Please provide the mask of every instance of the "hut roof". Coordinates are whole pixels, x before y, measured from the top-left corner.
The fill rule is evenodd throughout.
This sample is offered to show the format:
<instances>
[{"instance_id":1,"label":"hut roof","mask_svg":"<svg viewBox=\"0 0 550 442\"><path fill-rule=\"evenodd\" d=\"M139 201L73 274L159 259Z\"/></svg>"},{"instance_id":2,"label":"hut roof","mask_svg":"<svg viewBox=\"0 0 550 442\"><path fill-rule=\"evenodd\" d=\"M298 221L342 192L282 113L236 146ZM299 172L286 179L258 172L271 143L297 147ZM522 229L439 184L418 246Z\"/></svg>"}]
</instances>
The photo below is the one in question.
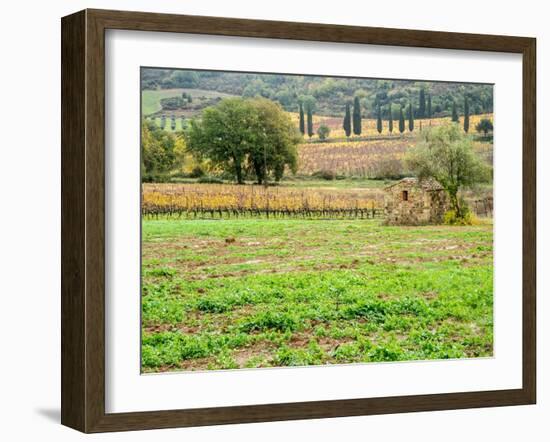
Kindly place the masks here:
<instances>
[{"instance_id":1,"label":"hut roof","mask_svg":"<svg viewBox=\"0 0 550 442\"><path fill-rule=\"evenodd\" d=\"M389 189L395 186L400 185L408 187L412 187L417 186L421 188L426 191L438 191L444 189L442 185L436 180L431 178L427 178L419 180L415 177L408 177L401 180L386 187L385 189Z\"/></svg>"}]
</instances>

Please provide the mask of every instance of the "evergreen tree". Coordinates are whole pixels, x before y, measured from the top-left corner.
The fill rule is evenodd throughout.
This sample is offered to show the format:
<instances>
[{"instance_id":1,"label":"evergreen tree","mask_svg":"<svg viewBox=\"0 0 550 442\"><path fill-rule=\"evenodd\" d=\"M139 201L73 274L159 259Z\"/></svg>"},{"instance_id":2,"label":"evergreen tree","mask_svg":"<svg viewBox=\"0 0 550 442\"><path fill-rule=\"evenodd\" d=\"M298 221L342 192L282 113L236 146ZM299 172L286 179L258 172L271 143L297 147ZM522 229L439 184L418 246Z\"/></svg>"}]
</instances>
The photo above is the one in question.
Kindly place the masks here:
<instances>
[{"instance_id":1,"label":"evergreen tree","mask_svg":"<svg viewBox=\"0 0 550 442\"><path fill-rule=\"evenodd\" d=\"M308 136L311 138L313 135L314 134L313 129L313 121L312 108L310 105L307 110L307 126Z\"/></svg>"},{"instance_id":2,"label":"evergreen tree","mask_svg":"<svg viewBox=\"0 0 550 442\"><path fill-rule=\"evenodd\" d=\"M469 103L467 97L465 97L464 102L464 131L467 133L469 130Z\"/></svg>"},{"instance_id":3,"label":"evergreen tree","mask_svg":"<svg viewBox=\"0 0 550 442\"><path fill-rule=\"evenodd\" d=\"M427 98L427 112L426 110L427 116L428 118L432 118L432 101L430 93Z\"/></svg>"},{"instance_id":4,"label":"evergreen tree","mask_svg":"<svg viewBox=\"0 0 550 442\"><path fill-rule=\"evenodd\" d=\"M301 102L299 104L299 129L302 135L306 134L305 133L305 129L304 114L303 106Z\"/></svg>"},{"instance_id":5,"label":"evergreen tree","mask_svg":"<svg viewBox=\"0 0 550 442\"><path fill-rule=\"evenodd\" d=\"M457 102L453 101L452 110L452 121L454 122L458 122L459 120L459 119L456 107L456 103Z\"/></svg>"},{"instance_id":6,"label":"evergreen tree","mask_svg":"<svg viewBox=\"0 0 550 442\"><path fill-rule=\"evenodd\" d=\"M360 135L362 130L361 129L361 112L359 96L354 98L353 111L353 133L356 135Z\"/></svg>"},{"instance_id":7,"label":"evergreen tree","mask_svg":"<svg viewBox=\"0 0 550 442\"><path fill-rule=\"evenodd\" d=\"M409 131L411 131L411 133L414 129L414 123L413 110L412 103L409 103L408 112L408 123Z\"/></svg>"},{"instance_id":8,"label":"evergreen tree","mask_svg":"<svg viewBox=\"0 0 550 442\"><path fill-rule=\"evenodd\" d=\"M475 127L478 132L483 132L486 137L489 131L493 131L493 125L491 120L487 119L483 119L479 121L479 122Z\"/></svg>"},{"instance_id":9,"label":"evergreen tree","mask_svg":"<svg viewBox=\"0 0 550 442\"><path fill-rule=\"evenodd\" d=\"M421 88L419 94L419 104L417 117L421 119L426 117L426 101L424 88Z\"/></svg>"},{"instance_id":10,"label":"evergreen tree","mask_svg":"<svg viewBox=\"0 0 550 442\"><path fill-rule=\"evenodd\" d=\"M403 109L403 105L401 104L400 108L399 121L399 129L400 133L403 133L405 129L405 125Z\"/></svg>"},{"instance_id":11,"label":"evergreen tree","mask_svg":"<svg viewBox=\"0 0 550 442\"><path fill-rule=\"evenodd\" d=\"M390 102L388 110L389 114L388 128L390 133L392 133L393 129L393 123L392 106Z\"/></svg>"},{"instance_id":12,"label":"evergreen tree","mask_svg":"<svg viewBox=\"0 0 550 442\"><path fill-rule=\"evenodd\" d=\"M346 102L345 116L343 122L343 127L347 138L351 135L351 121L350 108L350 104Z\"/></svg>"},{"instance_id":13,"label":"evergreen tree","mask_svg":"<svg viewBox=\"0 0 550 442\"><path fill-rule=\"evenodd\" d=\"M377 129L378 133L381 133L383 128L382 123L381 110L380 105L378 102L377 111Z\"/></svg>"}]
</instances>

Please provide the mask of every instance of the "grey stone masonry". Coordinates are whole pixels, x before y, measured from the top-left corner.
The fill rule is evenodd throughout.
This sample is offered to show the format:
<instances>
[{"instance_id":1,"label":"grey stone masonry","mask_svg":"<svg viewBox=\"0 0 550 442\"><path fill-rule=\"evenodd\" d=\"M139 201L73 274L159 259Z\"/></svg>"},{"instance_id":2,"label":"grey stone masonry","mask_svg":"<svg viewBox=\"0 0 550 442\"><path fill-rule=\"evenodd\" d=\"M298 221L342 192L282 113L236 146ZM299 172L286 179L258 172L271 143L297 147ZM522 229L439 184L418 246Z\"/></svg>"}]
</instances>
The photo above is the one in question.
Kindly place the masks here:
<instances>
[{"instance_id":1,"label":"grey stone masonry","mask_svg":"<svg viewBox=\"0 0 550 442\"><path fill-rule=\"evenodd\" d=\"M449 203L447 193L444 189L437 181L428 179L419 181L417 178L405 178L385 188L384 203L384 212L386 224L393 225L409 225L438 224L443 222L444 214L449 208Z\"/></svg>"}]
</instances>

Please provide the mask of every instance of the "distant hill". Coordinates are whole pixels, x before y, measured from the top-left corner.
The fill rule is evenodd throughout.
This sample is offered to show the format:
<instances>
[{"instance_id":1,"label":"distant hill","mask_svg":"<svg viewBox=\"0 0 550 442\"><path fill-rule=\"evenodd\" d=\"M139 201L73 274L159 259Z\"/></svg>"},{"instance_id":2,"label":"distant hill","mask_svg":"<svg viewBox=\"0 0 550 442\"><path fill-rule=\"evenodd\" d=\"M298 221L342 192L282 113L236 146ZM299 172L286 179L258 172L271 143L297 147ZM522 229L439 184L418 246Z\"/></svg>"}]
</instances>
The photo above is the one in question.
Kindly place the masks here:
<instances>
[{"instance_id":1,"label":"distant hill","mask_svg":"<svg viewBox=\"0 0 550 442\"><path fill-rule=\"evenodd\" d=\"M279 102L286 110L296 112L299 102L312 106L317 115L343 117L346 103L352 101L356 95L361 99L363 117L375 117L379 103L383 118L387 118L389 106L391 102L394 116L398 115L399 105L407 106L411 102L415 111L415 118L420 117L420 92L423 88L426 101L431 98L432 117L450 116L455 101L459 115L463 112L464 98L467 97L471 114L493 113L493 85L481 84L420 81L404 80L385 80L293 75L180 70L168 69L142 68L141 85L142 90L188 89L218 92L221 99L228 95L247 97L262 96ZM195 112L200 111L202 106L195 103L192 107ZM204 106L212 104L212 100L204 100Z\"/></svg>"}]
</instances>

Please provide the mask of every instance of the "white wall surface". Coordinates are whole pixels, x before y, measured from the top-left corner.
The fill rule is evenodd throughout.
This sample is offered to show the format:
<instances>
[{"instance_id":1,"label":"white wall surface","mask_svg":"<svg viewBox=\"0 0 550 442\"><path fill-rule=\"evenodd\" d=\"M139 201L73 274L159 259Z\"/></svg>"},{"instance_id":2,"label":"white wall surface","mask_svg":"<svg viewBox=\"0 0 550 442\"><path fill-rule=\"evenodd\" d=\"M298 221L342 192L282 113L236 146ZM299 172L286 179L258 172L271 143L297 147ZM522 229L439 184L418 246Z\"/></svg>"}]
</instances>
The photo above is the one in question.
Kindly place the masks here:
<instances>
[{"instance_id":1,"label":"white wall surface","mask_svg":"<svg viewBox=\"0 0 550 442\"><path fill-rule=\"evenodd\" d=\"M547 297L550 279L542 270L549 265L550 232L542 227L550 221L550 204L545 196L550 183L550 156L545 148L550 145L550 137L544 123L550 120L550 88L548 82L550 67L550 30L543 1L526 0L508 5L503 2L462 0L457 2L396 0L391 2L280 0L270 2L237 0L137 1L93 0L52 1L47 2L20 0L3 3L0 19L0 128L0 404L0 438L7 441L30 440L76 441L85 439L133 441L148 440L232 441L329 440L398 440L417 441L510 440L547 441L550 436L550 385L547 374L550 367L550 321L544 314L550 307ZM60 26L60 17L86 7L266 19L531 36L538 38L538 199L539 315L538 336L539 372L538 405L531 406L332 419L124 433L85 436L59 425L60 389Z\"/></svg>"}]
</instances>

